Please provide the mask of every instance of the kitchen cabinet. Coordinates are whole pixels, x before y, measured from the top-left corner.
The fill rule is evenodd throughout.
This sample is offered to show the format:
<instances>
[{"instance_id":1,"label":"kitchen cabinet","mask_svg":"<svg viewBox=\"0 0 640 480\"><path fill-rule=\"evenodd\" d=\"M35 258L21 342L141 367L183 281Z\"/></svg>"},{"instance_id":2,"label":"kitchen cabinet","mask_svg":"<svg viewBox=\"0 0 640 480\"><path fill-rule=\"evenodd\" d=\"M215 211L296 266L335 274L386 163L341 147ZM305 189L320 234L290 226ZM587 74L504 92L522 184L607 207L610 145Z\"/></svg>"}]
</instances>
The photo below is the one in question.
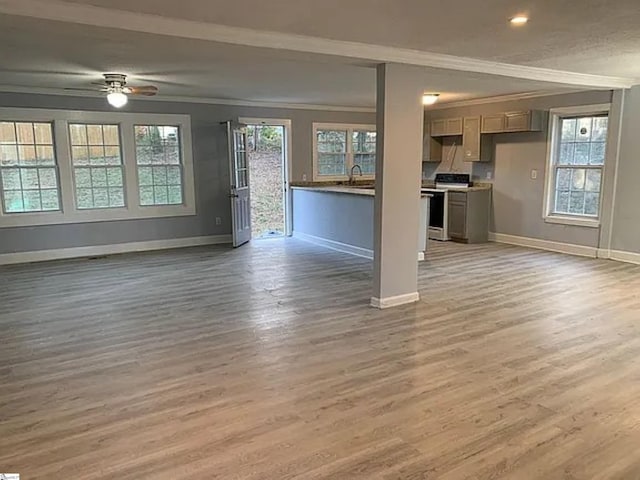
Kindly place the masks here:
<instances>
[{"instance_id":1,"label":"kitchen cabinet","mask_svg":"<svg viewBox=\"0 0 640 480\"><path fill-rule=\"evenodd\" d=\"M431 121L431 131L430 135L434 137L463 135L463 121L462 117L455 117L453 118L437 119Z\"/></svg>"},{"instance_id":2,"label":"kitchen cabinet","mask_svg":"<svg viewBox=\"0 0 640 480\"><path fill-rule=\"evenodd\" d=\"M442 143L439 138L432 137L431 132L432 127L430 122L426 121L424 123L423 148L423 162L438 162L438 163L442 161Z\"/></svg>"},{"instance_id":3,"label":"kitchen cabinet","mask_svg":"<svg viewBox=\"0 0 640 480\"><path fill-rule=\"evenodd\" d=\"M482 116L481 134L517 132L528 132L541 131L543 128L544 113L540 111L534 110L521 111L506 112Z\"/></svg>"},{"instance_id":4,"label":"kitchen cabinet","mask_svg":"<svg viewBox=\"0 0 640 480\"><path fill-rule=\"evenodd\" d=\"M463 155L464 161L491 161L493 150L493 140L490 136L486 136L481 135L481 116L475 116L473 117L464 117L463 150Z\"/></svg>"},{"instance_id":5,"label":"kitchen cabinet","mask_svg":"<svg viewBox=\"0 0 640 480\"><path fill-rule=\"evenodd\" d=\"M484 243L488 242L489 218L491 195L491 190L486 189L480 190L458 191L449 191L448 198L448 233L450 238L454 241L469 243Z\"/></svg>"}]
</instances>

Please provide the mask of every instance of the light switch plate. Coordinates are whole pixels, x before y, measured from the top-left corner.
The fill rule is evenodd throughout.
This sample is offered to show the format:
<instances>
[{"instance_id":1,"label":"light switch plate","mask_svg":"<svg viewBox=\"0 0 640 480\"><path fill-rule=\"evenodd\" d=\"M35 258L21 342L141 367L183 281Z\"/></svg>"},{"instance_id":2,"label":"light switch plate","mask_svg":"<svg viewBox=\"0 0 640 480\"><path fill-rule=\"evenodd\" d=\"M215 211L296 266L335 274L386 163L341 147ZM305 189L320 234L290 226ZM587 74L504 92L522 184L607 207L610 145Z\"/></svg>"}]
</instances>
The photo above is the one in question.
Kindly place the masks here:
<instances>
[{"instance_id":1,"label":"light switch plate","mask_svg":"<svg viewBox=\"0 0 640 480\"><path fill-rule=\"evenodd\" d=\"M302 181L307 181L307 176L308 175L304 174L302 176Z\"/></svg>"},{"instance_id":2,"label":"light switch plate","mask_svg":"<svg viewBox=\"0 0 640 480\"><path fill-rule=\"evenodd\" d=\"M538 176L538 171L536 169L532 169L534 170L531 170L531 179L536 180Z\"/></svg>"}]
</instances>

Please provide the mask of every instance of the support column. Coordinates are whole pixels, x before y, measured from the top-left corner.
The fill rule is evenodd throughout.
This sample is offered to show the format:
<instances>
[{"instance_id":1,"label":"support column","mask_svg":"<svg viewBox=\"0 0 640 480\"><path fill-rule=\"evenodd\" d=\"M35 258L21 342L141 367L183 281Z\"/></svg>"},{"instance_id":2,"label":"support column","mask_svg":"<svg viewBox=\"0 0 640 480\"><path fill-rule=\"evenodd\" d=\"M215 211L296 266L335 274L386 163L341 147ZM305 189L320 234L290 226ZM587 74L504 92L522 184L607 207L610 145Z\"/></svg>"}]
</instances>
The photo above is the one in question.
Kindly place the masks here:
<instances>
[{"instance_id":1,"label":"support column","mask_svg":"<svg viewBox=\"0 0 640 480\"><path fill-rule=\"evenodd\" d=\"M418 263L417 259L419 227L420 198L424 111L422 100L424 85L424 70L418 67L396 64L382 64L377 67L377 134L376 189L374 209L374 269L372 307L385 308L418 301L417 280Z\"/></svg>"}]
</instances>

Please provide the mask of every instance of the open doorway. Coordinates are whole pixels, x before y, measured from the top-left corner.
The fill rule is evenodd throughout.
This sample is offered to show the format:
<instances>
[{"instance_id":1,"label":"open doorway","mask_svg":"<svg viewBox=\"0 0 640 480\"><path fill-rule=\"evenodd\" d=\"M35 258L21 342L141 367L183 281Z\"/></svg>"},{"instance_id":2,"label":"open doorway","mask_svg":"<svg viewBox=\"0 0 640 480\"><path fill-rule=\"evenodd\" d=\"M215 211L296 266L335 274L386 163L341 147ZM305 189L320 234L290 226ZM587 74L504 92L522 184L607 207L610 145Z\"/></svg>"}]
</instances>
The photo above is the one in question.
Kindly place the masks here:
<instances>
[{"instance_id":1,"label":"open doorway","mask_svg":"<svg viewBox=\"0 0 640 480\"><path fill-rule=\"evenodd\" d=\"M280 237L290 234L288 226L288 170L287 165L288 151L289 121L261 119L240 119L247 127L247 157L249 166L251 183L251 196L250 200L251 212L252 238L257 239Z\"/></svg>"}]
</instances>

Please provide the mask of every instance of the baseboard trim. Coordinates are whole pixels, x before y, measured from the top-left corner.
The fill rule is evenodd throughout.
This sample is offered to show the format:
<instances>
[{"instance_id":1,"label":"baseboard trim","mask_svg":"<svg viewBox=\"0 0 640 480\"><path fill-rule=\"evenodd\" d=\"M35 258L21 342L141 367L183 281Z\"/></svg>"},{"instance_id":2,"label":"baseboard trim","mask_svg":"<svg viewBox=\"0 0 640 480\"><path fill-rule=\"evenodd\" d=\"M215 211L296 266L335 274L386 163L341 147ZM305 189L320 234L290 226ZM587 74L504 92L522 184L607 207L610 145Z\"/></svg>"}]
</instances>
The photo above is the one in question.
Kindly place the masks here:
<instances>
[{"instance_id":1,"label":"baseboard trim","mask_svg":"<svg viewBox=\"0 0 640 480\"><path fill-rule=\"evenodd\" d=\"M207 245L232 243L231 235L214 235L212 236L204 236L173 239L103 245L34 251L0 254L0 265L5 265L46 261L53 260L99 256L138 252Z\"/></svg>"},{"instance_id":2,"label":"baseboard trim","mask_svg":"<svg viewBox=\"0 0 640 480\"><path fill-rule=\"evenodd\" d=\"M299 232L294 230L293 237L313 244L341 252L373 260L373 250L355 246L324 238Z\"/></svg>"},{"instance_id":3,"label":"baseboard trim","mask_svg":"<svg viewBox=\"0 0 640 480\"><path fill-rule=\"evenodd\" d=\"M612 260L640 265L640 253L628 252L624 251L610 250L608 259L609 258Z\"/></svg>"},{"instance_id":4,"label":"baseboard trim","mask_svg":"<svg viewBox=\"0 0 640 480\"><path fill-rule=\"evenodd\" d=\"M419 301L420 297L418 291L413 293L407 294L390 297L380 298L376 297L372 297L370 305L375 308L381 309L385 309L394 307L406 304L415 303Z\"/></svg>"},{"instance_id":5,"label":"baseboard trim","mask_svg":"<svg viewBox=\"0 0 640 480\"><path fill-rule=\"evenodd\" d=\"M489 235L489 240L493 242L513 245L543 250L592 258L598 258L598 248L545 240L490 232Z\"/></svg>"}]
</instances>

